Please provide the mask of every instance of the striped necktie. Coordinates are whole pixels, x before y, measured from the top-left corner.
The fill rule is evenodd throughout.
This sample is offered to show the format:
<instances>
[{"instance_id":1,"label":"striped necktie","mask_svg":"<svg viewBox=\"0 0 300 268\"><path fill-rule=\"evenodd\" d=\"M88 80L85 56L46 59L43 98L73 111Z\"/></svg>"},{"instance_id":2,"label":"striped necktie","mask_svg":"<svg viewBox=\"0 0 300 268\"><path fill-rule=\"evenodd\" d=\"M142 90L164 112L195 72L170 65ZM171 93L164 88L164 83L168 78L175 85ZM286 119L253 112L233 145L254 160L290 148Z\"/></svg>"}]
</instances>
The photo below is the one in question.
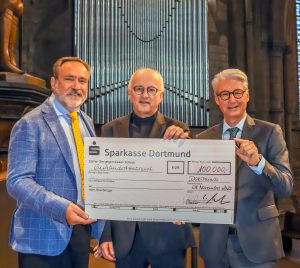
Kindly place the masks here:
<instances>
[{"instance_id":1,"label":"striped necktie","mask_svg":"<svg viewBox=\"0 0 300 268\"><path fill-rule=\"evenodd\" d=\"M237 127L232 127L234 128L230 128L228 129L230 136L230 140L234 139L236 136L239 130L239 128Z\"/></svg>"},{"instance_id":2,"label":"striped necktie","mask_svg":"<svg viewBox=\"0 0 300 268\"><path fill-rule=\"evenodd\" d=\"M72 121L72 129L75 141L80 170L81 178L81 190L82 200L84 200L84 148L83 139L80 130L78 117L78 113L76 112L72 112L68 114L71 117Z\"/></svg>"}]
</instances>

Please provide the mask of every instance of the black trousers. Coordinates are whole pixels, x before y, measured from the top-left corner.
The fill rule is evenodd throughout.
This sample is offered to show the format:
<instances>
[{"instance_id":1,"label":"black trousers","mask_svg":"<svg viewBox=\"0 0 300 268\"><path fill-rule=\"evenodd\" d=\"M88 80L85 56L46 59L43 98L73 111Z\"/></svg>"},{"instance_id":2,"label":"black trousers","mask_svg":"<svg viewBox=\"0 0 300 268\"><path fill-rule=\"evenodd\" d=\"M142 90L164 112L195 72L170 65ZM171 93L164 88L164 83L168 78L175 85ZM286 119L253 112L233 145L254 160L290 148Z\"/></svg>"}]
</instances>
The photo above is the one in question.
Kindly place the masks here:
<instances>
[{"instance_id":1,"label":"black trousers","mask_svg":"<svg viewBox=\"0 0 300 268\"><path fill-rule=\"evenodd\" d=\"M123 258L116 260L116 268L147 268L150 263L152 268L186 268L186 249L171 250L159 255L154 255L146 246L147 241L143 241L140 232L138 228L136 228L135 238L133 244L132 248L129 254Z\"/></svg>"},{"instance_id":2,"label":"black trousers","mask_svg":"<svg viewBox=\"0 0 300 268\"><path fill-rule=\"evenodd\" d=\"M88 268L89 256L90 249L91 225L74 225L73 230L69 243L64 251L60 254L56 256L49 256L34 254L29 254L19 253L18 256L19 264L19 268L82 268Z\"/></svg>"}]
</instances>

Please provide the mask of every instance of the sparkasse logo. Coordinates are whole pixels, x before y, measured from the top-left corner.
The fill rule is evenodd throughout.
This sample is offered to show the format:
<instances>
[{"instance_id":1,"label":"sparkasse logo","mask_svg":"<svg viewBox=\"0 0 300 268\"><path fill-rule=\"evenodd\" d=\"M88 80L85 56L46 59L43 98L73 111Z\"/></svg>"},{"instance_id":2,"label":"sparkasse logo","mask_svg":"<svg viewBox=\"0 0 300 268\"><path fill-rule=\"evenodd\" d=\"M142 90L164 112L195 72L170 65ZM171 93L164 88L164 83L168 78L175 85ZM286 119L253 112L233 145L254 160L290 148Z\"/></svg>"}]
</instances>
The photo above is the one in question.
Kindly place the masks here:
<instances>
[{"instance_id":1,"label":"sparkasse logo","mask_svg":"<svg viewBox=\"0 0 300 268\"><path fill-rule=\"evenodd\" d=\"M97 146L95 141L92 142L93 145L89 146L89 155L100 155L100 146Z\"/></svg>"}]
</instances>

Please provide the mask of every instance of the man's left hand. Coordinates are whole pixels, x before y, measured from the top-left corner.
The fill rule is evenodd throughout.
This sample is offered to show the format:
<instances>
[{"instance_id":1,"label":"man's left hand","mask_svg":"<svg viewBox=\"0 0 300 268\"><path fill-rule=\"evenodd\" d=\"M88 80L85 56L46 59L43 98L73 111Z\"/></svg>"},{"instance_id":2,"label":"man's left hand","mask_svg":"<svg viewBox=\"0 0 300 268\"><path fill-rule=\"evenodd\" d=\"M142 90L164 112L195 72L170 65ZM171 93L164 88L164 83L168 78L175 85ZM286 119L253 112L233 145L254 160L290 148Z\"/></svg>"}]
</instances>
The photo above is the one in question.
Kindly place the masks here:
<instances>
[{"instance_id":1,"label":"man's left hand","mask_svg":"<svg viewBox=\"0 0 300 268\"><path fill-rule=\"evenodd\" d=\"M238 146L236 146L236 154L245 162L250 166L256 166L260 162L260 158L258 150L256 146L253 141L236 138L234 139Z\"/></svg>"},{"instance_id":2,"label":"man's left hand","mask_svg":"<svg viewBox=\"0 0 300 268\"><path fill-rule=\"evenodd\" d=\"M188 138L189 134L188 132L184 132L184 130L178 126L172 125L173 126L169 126L165 132L163 138L166 139L184 139Z\"/></svg>"}]
</instances>

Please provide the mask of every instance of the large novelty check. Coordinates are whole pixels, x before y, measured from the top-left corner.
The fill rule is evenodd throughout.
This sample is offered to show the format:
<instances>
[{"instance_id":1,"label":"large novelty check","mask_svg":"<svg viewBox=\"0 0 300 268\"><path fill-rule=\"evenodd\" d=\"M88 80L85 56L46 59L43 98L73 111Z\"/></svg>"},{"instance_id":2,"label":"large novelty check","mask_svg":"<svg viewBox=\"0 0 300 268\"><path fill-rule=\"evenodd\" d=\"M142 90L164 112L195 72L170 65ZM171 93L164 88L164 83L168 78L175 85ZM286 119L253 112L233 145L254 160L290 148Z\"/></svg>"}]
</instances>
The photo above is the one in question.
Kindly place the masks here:
<instances>
[{"instance_id":1,"label":"large novelty check","mask_svg":"<svg viewBox=\"0 0 300 268\"><path fill-rule=\"evenodd\" d=\"M216 140L174 140L119 138L94 138L85 138L85 210L92 218L116 220L139 221L156 221L167 222L176 220L199 223L233 223L234 216L235 172L235 148L234 141Z\"/></svg>"}]
</instances>

